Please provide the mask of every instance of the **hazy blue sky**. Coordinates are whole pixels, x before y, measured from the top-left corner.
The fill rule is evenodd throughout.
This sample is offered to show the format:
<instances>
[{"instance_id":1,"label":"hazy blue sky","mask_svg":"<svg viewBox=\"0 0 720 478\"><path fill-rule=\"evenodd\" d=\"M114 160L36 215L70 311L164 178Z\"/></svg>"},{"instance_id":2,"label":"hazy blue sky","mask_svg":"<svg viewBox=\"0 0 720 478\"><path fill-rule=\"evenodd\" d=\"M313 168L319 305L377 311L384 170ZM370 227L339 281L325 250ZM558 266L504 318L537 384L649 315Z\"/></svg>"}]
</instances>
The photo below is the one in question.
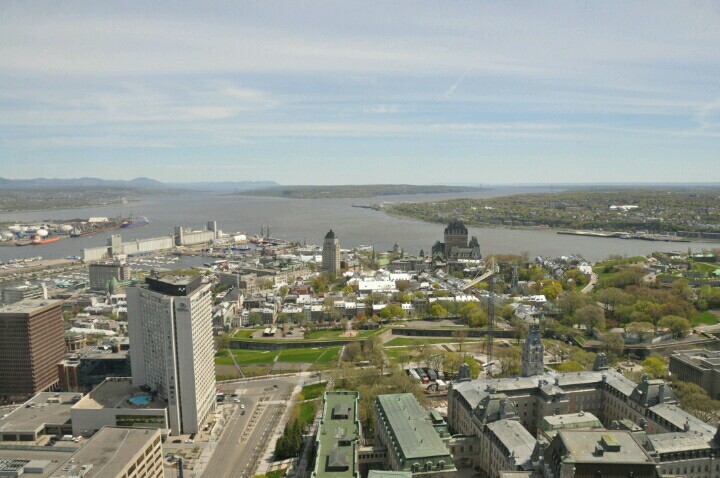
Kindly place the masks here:
<instances>
[{"instance_id":1,"label":"hazy blue sky","mask_svg":"<svg viewBox=\"0 0 720 478\"><path fill-rule=\"evenodd\" d=\"M720 2L559 2L367 2L152 2L56 1L4 1L0 3L0 176L14 178L95 176L109 178L153 177L162 180L274 180L284 183L439 183L649 181L720 181Z\"/></svg>"}]
</instances>

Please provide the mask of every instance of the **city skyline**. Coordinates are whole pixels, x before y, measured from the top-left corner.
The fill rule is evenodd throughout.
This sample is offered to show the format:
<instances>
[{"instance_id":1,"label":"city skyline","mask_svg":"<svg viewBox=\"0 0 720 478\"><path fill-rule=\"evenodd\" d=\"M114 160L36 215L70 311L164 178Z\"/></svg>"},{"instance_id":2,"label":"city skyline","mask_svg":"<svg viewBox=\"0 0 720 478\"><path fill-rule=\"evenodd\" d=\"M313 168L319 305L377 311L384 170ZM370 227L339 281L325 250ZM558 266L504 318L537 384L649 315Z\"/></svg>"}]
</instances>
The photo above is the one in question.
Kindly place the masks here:
<instances>
[{"instance_id":1,"label":"city skyline","mask_svg":"<svg viewBox=\"0 0 720 478\"><path fill-rule=\"evenodd\" d=\"M588 5L505 4L321 3L300 6L290 3L232 5L191 3L123 4L122 12L108 5L3 2L0 59L0 156L1 176L13 178L93 176L122 179L145 176L167 181L274 180L283 184L472 183L712 182L720 180L720 89L715 79L720 68L720 7L714 3L661 3L652 6L623 2Z\"/></svg>"}]
</instances>

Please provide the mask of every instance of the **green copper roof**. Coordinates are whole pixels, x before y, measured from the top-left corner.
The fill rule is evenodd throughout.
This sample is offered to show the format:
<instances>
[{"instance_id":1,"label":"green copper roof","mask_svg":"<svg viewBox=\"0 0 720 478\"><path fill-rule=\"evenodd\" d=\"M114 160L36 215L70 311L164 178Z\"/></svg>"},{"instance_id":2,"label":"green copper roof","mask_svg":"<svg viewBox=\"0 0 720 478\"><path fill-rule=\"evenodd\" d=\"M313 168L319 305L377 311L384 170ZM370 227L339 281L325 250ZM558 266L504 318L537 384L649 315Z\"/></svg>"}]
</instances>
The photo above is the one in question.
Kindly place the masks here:
<instances>
[{"instance_id":1,"label":"green copper roof","mask_svg":"<svg viewBox=\"0 0 720 478\"><path fill-rule=\"evenodd\" d=\"M359 396L358 392L344 391L325 392L323 403L323 414L316 438L317 454L314 468L311 477L316 478L330 478L359 477L358 452L358 441L361 431L357 411Z\"/></svg>"}]
</instances>

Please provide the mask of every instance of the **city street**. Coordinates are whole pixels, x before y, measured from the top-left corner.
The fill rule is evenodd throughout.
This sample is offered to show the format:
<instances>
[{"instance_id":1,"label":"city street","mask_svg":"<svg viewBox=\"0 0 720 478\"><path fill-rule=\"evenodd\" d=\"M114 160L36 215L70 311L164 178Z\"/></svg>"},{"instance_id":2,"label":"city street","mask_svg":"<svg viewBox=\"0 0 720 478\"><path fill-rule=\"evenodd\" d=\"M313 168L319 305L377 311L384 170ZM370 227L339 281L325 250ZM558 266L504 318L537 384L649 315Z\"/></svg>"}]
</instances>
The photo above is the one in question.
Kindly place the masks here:
<instances>
[{"instance_id":1,"label":"city street","mask_svg":"<svg viewBox=\"0 0 720 478\"><path fill-rule=\"evenodd\" d=\"M264 453L270 437L289 404L292 390L303 379L299 377L285 377L277 379L267 379L229 384L221 384L218 388L229 396L237 392L240 403L228 421L225 428L209 462L202 472L202 476L218 478L252 477ZM235 400L233 397L225 400ZM240 404L246 407L242 410Z\"/></svg>"}]
</instances>

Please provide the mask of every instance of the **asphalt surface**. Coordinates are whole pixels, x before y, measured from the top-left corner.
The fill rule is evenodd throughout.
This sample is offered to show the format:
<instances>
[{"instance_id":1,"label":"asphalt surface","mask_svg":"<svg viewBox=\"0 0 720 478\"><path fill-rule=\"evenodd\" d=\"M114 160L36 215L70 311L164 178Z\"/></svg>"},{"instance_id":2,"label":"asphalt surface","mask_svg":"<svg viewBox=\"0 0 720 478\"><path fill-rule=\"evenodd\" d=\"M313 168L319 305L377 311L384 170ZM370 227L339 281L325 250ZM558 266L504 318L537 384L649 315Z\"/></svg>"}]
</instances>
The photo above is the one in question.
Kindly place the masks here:
<instances>
[{"instance_id":1,"label":"asphalt surface","mask_svg":"<svg viewBox=\"0 0 720 478\"><path fill-rule=\"evenodd\" d=\"M303 379L299 377L279 378L245 382L241 385L235 384L224 384L219 387L226 395L228 400L236 400L229 395L237 392L239 402L245 406L244 411L238 406L228 421L209 462L202 472L202 477L223 478L249 478L254 476L256 468L264 454L270 438L290 401L290 397L293 387Z\"/></svg>"}]
</instances>

